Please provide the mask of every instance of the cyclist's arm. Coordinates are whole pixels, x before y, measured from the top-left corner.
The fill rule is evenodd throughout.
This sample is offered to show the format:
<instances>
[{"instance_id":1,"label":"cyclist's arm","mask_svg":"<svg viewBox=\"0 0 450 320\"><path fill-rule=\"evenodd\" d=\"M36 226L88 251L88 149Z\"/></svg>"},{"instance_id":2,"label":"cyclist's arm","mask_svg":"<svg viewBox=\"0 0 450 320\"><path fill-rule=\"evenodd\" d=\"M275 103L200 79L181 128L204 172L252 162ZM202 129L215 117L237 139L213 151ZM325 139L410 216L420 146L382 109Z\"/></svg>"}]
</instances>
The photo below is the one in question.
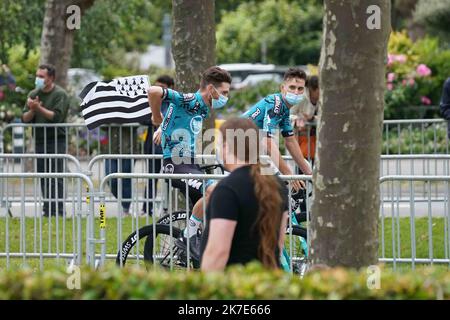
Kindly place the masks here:
<instances>
[{"instance_id":1,"label":"cyclist's arm","mask_svg":"<svg viewBox=\"0 0 450 320\"><path fill-rule=\"evenodd\" d=\"M237 223L238 221L220 218L216 219L211 219L209 226L209 233L208 240L202 259L201 266L201 270L206 272L213 271L223 271L229 258L232 241Z\"/></svg>"},{"instance_id":2,"label":"cyclist's arm","mask_svg":"<svg viewBox=\"0 0 450 320\"><path fill-rule=\"evenodd\" d=\"M283 159L278 147L274 141L272 137L266 136L267 137L263 137L262 141L266 148L268 154L275 165L280 171L283 175L291 175L292 171L291 170L287 164Z\"/></svg>"},{"instance_id":3,"label":"cyclist's arm","mask_svg":"<svg viewBox=\"0 0 450 320\"><path fill-rule=\"evenodd\" d=\"M306 161L302 153L298 143L293 135L288 137L285 137L285 143L286 147L291 155L293 159L297 164L304 174L308 175L312 175L312 173L311 169L309 165Z\"/></svg>"},{"instance_id":4,"label":"cyclist's arm","mask_svg":"<svg viewBox=\"0 0 450 320\"><path fill-rule=\"evenodd\" d=\"M163 98L163 88L162 88L158 86L151 86L148 90L148 98L151 110L151 114L152 122L155 126L157 126L161 124L163 120L163 117L161 111L161 106Z\"/></svg>"}]
</instances>

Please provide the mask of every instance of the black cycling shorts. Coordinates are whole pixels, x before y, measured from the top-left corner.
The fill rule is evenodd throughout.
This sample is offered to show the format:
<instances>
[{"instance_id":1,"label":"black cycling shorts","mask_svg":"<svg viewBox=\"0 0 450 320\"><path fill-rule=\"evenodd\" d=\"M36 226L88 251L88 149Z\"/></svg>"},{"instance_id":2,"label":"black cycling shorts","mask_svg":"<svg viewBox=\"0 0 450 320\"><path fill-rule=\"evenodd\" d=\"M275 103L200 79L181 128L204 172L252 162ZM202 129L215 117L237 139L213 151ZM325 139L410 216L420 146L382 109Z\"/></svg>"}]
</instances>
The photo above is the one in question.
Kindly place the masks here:
<instances>
[{"instance_id":1,"label":"black cycling shorts","mask_svg":"<svg viewBox=\"0 0 450 320\"><path fill-rule=\"evenodd\" d=\"M205 172L201 170L200 166L192 161L192 162L177 164L173 163L172 159L168 158L163 160L163 173L168 174L205 174ZM197 201L203 197L203 182L205 182L205 191L214 181L210 179L206 180L198 179L188 179L187 183L188 187L188 192L191 206L193 206ZM171 183L172 187L179 189L186 198L186 183L185 179L171 179Z\"/></svg>"}]
</instances>

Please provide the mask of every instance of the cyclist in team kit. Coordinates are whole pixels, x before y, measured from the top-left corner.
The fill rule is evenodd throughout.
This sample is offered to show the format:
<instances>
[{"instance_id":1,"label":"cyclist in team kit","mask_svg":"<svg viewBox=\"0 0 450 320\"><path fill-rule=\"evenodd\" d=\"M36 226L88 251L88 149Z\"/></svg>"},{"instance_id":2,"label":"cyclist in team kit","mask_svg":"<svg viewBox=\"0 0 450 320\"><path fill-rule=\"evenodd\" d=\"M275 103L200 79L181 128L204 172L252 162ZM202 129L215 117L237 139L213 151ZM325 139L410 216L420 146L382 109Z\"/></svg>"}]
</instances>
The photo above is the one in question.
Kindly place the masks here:
<instances>
[{"instance_id":1,"label":"cyclist in team kit","mask_svg":"<svg viewBox=\"0 0 450 320\"><path fill-rule=\"evenodd\" d=\"M183 174L187 173L194 174L204 174L195 160L196 150L196 138L201 131L203 120L209 117L211 110L224 107L227 102L231 83L231 75L225 70L215 66L205 70L201 77L200 88L196 93L180 93L174 90L151 85L148 91L149 102L152 110L152 123L156 126L160 126L155 135L155 143L162 143L163 153L163 173ZM203 220L203 181L196 179L180 180L172 179L172 186L180 189L184 194L188 184L189 201L194 205L190 219L181 241L186 245L189 240L192 251L198 258L199 254L200 239L197 235ZM161 102L170 102L169 107L163 119L161 112ZM213 180L205 181L206 198L209 196Z\"/></svg>"},{"instance_id":2,"label":"cyclist in team kit","mask_svg":"<svg viewBox=\"0 0 450 320\"><path fill-rule=\"evenodd\" d=\"M284 75L283 82L281 86L281 92L269 95L257 103L242 115L253 120L257 127L265 131L268 135L262 139L262 143L266 146L268 153L272 160L278 161L278 168L283 175L290 175L293 173L287 164L282 158L278 147L273 138L276 130L280 129L281 133L284 138L286 148L302 172L307 175L311 175L312 171L309 163L305 160L298 143L295 138L293 129L289 118L290 114L289 109L301 102L304 98L304 91L307 74L299 68L289 68ZM299 190L302 184L298 181L293 181L293 186L295 190Z\"/></svg>"}]
</instances>

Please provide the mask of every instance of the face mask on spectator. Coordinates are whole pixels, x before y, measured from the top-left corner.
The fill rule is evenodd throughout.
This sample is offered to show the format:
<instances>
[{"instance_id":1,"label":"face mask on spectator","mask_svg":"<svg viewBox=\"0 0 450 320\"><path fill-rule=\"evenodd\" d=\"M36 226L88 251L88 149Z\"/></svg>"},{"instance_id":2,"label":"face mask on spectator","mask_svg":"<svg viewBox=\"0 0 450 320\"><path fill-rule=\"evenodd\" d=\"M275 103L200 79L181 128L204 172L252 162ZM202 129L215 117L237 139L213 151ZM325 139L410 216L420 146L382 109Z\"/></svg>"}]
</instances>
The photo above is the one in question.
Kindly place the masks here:
<instances>
[{"instance_id":1,"label":"face mask on spectator","mask_svg":"<svg viewBox=\"0 0 450 320\"><path fill-rule=\"evenodd\" d=\"M35 87L38 89L43 89L45 86L45 82L43 78L37 77L36 76L35 83Z\"/></svg>"}]
</instances>

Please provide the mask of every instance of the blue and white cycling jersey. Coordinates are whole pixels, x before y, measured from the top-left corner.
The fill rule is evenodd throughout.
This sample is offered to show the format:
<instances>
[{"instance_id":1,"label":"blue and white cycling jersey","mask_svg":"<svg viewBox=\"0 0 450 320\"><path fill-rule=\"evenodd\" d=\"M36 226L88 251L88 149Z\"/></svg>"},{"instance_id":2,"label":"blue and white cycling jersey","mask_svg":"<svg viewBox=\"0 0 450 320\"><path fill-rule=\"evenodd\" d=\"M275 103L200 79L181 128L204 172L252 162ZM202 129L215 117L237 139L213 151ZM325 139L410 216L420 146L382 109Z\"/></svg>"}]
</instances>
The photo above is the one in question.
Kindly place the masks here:
<instances>
[{"instance_id":1,"label":"blue and white cycling jersey","mask_svg":"<svg viewBox=\"0 0 450 320\"><path fill-rule=\"evenodd\" d=\"M294 134L292 126L289 117L290 115L288 107L282 98L282 93L267 95L266 97L258 102L242 115L242 117L246 117L252 119L258 128L263 129L269 137L273 136L275 130L280 129L283 137L293 136Z\"/></svg>"},{"instance_id":2,"label":"blue and white cycling jersey","mask_svg":"<svg viewBox=\"0 0 450 320\"><path fill-rule=\"evenodd\" d=\"M203 120L209 116L209 108L203 100L199 92L193 93L183 94L171 89L163 89L163 102L170 102L167 112L161 125L162 135L163 158L166 159L174 157L187 158L194 158L196 153L196 137L201 132Z\"/></svg>"}]
</instances>

